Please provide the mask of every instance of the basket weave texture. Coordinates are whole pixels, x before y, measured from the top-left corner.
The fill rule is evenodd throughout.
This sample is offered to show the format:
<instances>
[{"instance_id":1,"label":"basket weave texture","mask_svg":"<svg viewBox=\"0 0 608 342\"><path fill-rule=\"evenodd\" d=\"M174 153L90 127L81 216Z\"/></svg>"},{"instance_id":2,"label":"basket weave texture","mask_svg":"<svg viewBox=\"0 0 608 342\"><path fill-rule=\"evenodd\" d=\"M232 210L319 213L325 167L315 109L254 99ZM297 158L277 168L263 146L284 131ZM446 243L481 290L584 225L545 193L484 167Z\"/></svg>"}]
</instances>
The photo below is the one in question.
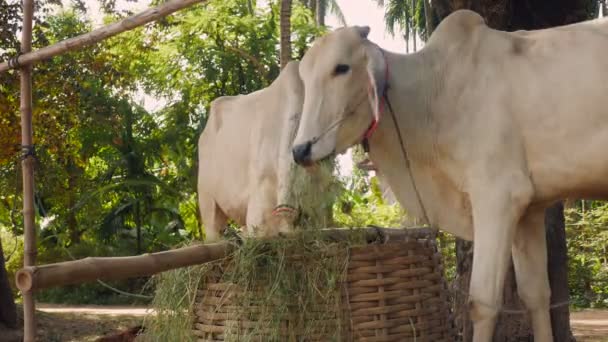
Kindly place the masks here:
<instances>
[{"instance_id":1,"label":"basket weave texture","mask_svg":"<svg viewBox=\"0 0 608 342\"><path fill-rule=\"evenodd\" d=\"M456 340L446 283L434 233L425 229L401 230L382 243L375 242L349 248L348 267L344 282L338 286L342 300L340 307L319 307L319 312L323 312L321 319L325 321L333 319L342 330L340 340L384 342L394 341L439 342L450 342ZM302 331L295 320L286 319L281 322L280 337L271 338L258 328L256 338L240 338L259 326L255 313L260 307L252 306L242 307L236 299L242 290L231 284L219 281L219 274L212 272L199 290L195 306L195 320L193 332L199 342L208 341L331 341L335 340L335 331L327 331L327 324L315 331ZM306 319L314 320L315 314L309 312Z\"/></svg>"}]
</instances>

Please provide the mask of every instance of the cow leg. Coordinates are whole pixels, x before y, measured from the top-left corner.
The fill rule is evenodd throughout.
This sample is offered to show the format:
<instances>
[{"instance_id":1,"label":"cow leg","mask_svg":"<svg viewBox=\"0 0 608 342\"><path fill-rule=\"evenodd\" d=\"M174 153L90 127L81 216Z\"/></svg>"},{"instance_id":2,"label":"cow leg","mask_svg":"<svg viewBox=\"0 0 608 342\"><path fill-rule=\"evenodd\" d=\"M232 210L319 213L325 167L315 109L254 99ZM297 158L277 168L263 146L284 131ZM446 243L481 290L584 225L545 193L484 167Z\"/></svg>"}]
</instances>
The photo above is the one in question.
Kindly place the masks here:
<instances>
[{"instance_id":1,"label":"cow leg","mask_svg":"<svg viewBox=\"0 0 608 342\"><path fill-rule=\"evenodd\" d=\"M201 217L205 230L205 242L215 242L219 240L226 226L228 218L211 197L207 196L204 196L199 199Z\"/></svg>"},{"instance_id":2,"label":"cow leg","mask_svg":"<svg viewBox=\"0 0 608 342\"><path fill-rule=\"evenodd\" d=\"M474 328L473 342L491 342L498 313L501 307L505 277L511 256L511 248L517 224L523 212L528 205L532 196L532 186L526 186L529 183L517 183L499 184L495 182L483 182L470 194L473 212L474 232L474 250L469 302L470 314Z\"/></svg>"},{"instance_id":3,"label":"cow leg","mask_svg":"<svg viewBox=\"0 0 608 342\"><path fill-rule=\"evenodd\" d=\"M291 154L291 148L290 140L284 143L288 148L282 150L279 158L277 177L277 205L284 205L293 210L285 210L277 212L274 221L276 221L278 231L281 232L286 233L293 230L294 222L297 216L297 209L295 206L293 195L293 184L295 173L295 167L297 167L293 161L293 158ZM283 150L288 150L287 154Z\"/></svg>"},{"instance_id":4,"label":"cow leg","mask_svg":"<svg viewBox=\"0 0 608 342\"><path fill-rule=\"evenodd\" d=\"M512 252L519 296L529 310L532 321L535 342L549 342L553 341L552 329L549 310L551 293L547 267L547 253L544 220L544 207L539 209L529 210L522 218L514 238Z\"/></svg>"},{"instance_id":5,"label":"cow leg","mask_svg":"<svg viewBox=\"0 0 608 342\"><path fill-rule=\"evenodd\" d=\"M269 182L262 179L256 188L252 193L249 200L246 221L247 229L247 233L250 237L255 235L260 236L271 236L276 235L276 228L272 219L272 212L276 204L276 188Z\"/></svg>"}]
</instances>

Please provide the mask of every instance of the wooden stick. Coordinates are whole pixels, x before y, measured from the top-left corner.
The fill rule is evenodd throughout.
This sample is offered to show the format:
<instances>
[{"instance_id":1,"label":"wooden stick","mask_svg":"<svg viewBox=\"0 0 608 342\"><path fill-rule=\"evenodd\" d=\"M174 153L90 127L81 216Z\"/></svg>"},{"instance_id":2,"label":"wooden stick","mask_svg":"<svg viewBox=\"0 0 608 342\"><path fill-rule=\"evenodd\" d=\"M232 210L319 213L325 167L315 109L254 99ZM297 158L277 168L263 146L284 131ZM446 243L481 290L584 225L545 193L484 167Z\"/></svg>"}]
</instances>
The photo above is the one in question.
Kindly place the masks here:
<instances>
[{"instance_id":1,"label":"wooden stick","mask_svg":"<svg viewBox=\"0 0 608 342\"><path fill-rule=\"evenodd\" d=\"M26 267L18 271L16 275L16 285L22 291L33 291L50 287L89 282L99 279L108 280L117 280L154 274L177 268L205 263L223 258L229 255L236 247L229 242L225 241L218 243L186 247L157 253L126 257L94 257L34 267ZM433 231L427 228L394 229L393 228L364 228L365 237L368 241L385 240L399 240L406 236L412 238L422 238L433 236ZM339 241L346 239L351 233L351 229L337 228L331 228L322 230L322 238ZM293 234L306 234L306 231L298 231Z\"/></svg>"},{"instance_id":2,"label":"wooden stick","mask_svg":"<svg viewBox=\"0 0 608 342\"><path fill-rule=\"evenodd\" d=\"M24 245L24 267L34 267L36 259L36 234L34 204L34 168L32 114L32 79L31 74L32 70L31 66L23 66L20 71L20 86L21 135L23 157L22 164L23 190ZM35 305L34 295L32 291L23 291L23 298L24 322L24 342L35 342L36 334ZM33 0L23 0L23 21L21 45L21 53L26 54L31 51L32 39L33 11Z\"/></svg>"},{"instance_id":3,"label":"wooden stick","mask_svg":"<svg viewBox=\"0 0 608 342\"><path fill-rule=\"evenodd\" d=\"M16 273L16 286L22 291L32 291L57 286L95 281L99 279L108 280L117 280L150 275L173 269L200 264L220 259L227 256L234 249L234 245L226 241L212 244L196 245L162 252L126 257L91 257L78 260L38 266L25 267Z\"/></svg>"},{"instance_id":4,"label":"wooden stick","mask_svg":"<svg viewBox=\"0 0 608 342\"><path fill-rule=\"evenodd\" d=\"M135 28L169 15L179 10L207 0L172 0L154 8L150 8L140 13L92 31L57 43L40 49L36 51L25 53L17 58L17 65L31 65L35 63L69 51L73 51L95 43L118 34ZM16 67L6 62L0 64L0 73Z\"/></svg>"}]
</instances>

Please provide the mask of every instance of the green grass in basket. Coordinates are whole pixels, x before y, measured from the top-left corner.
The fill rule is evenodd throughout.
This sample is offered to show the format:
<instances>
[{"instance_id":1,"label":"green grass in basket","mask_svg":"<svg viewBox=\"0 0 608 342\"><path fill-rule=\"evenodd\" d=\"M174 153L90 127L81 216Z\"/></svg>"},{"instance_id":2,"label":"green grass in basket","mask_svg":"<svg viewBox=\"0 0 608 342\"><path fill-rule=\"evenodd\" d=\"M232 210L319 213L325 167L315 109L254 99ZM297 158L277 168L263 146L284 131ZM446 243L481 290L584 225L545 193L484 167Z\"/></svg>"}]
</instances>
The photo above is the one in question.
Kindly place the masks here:
<instances>
[{"instance_id":1,"label":"green grass in basket","mask_svg":"<svg viewBox=\"0 0 608 342\"><path fill-rule=\"evenodd\" d=\"M324 331L330 340L340 340L341 328L339 330L341 299L339 286L346 274L347 258L347 243L328 243L319 239L315 231L305 234L299 234L293 237L273 240L249 240L238 250L225 268L225 272L222 280L236 284L238 288L247 290L237 299L242 307L254 306L258 308L255 317L250 317L256 327L245 332L234 331L239 337L233 336L234 340L249 341L261 336L268 341L285 341L286 337L281 335L281 326L290 333L289 340L295 340L296 336L310 336ZM284 327L287 320L290 324L289 328Z\"/></svg>"},{"instance_id":2,"label":"green grass in basket","mask_svg":"<svg viewBox=\"0 0 608 342\"><path fill-rule=\"evenodd\" d=\"M152 304L156 314L146 316L144 323L146 330L143 341L166 342L179 341L187 342L196 340L191 333L194 321L193 308L197 290L201 284L203 277L209 269L211 265L200 265L177 269L156 275L152 278L149 285L155 286L155 294Z\"/></svg>"}]
</instances>

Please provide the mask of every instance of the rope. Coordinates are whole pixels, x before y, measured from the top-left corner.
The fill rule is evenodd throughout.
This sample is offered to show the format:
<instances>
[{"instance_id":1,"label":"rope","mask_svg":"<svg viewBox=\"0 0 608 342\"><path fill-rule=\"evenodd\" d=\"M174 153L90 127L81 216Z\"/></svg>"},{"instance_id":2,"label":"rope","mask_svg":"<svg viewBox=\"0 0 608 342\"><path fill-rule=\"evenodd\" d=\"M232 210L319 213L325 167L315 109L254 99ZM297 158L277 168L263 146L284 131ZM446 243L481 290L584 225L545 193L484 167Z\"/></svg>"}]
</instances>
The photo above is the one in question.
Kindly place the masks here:
<instances>
[{"instance_id":1,"label":"rope","mask_svg":"<svg viewBox=\"0 0 608 342\"><path fill-rule=\"evenodd\" d=\"M426 221L428 225L431 225L426 209L422 200L414 178L413 171L410 166L410 162L408 154L405 148L405 146L400 130L399 125L393 110L389 98L385 93L384 97L390 112L392 120L393 120L398 137L405 163L406 167L409 171L408 173L412 186L417 197L417 200L422 211L424 220Z\"/></svg>"},{"instance_id":2,"label":"rope","mask_svg":"<svg viewBox=\"0 0 608 342\"><path fill-rule=\"evenodd\" d=\"M410 166L411 165L410 161L401 132L398 122L391 103L388 97L387 92L389 86L387 81L387 85L384 91L383 97L386 103L392 118L399 141L401 149L404 159L405 165L408 170L409 178L417 198L417 200L422 211L424 219L428 225L431 225L426 209L422 200L414 178L413 171ZM388 71L388 63L386 63L387 69ZM381 50L383 55L385 51Z\"/></svg>"},{"instance_id":3,"label":"rope","mask_svg":"<svg viewBox=\"0 0 608 342\"><path fill-rule=\"evenodd\" d=\"M282 204L278 205L273 209L272 214L274 216L285 213L285 214L289 215L289 214L293 215L297 215L298 210L292 206L287 204Z\"/></svg>"},{"instance_id":4,"label":"rope","mask_svg":"<svg viewBox=\"0 0 608 342\"><path fill-rule=\"evenodd\" d=\"M21 145L21 159L24 160L28 158L29 157L36 159L35 146L34 144L30 145Z\"/></svg>"},{"instance_id":5,"label":"rope","mask_svg":"<svg viewBox=\"0 0 608 342\"><path fill-rule=\"evenodd\" d=\"M17 69L22 67L22 66L19 61L19 57L23 54L20 50L15 56L10 58L7 63L9 68L13 69Z\"/></svg>"},{"instance_id":6,"label":"rope","mask_svg":"<svg viewBox=\"0 0 608 342\"><path fill-rule=\"evenodd\" d=\"M123 291L114 287L113 287L99 279L95 280L101 285L119 294L132 297L146 299L152 299L155 297L139 294ZM77 260L65 246L61 246L72 260Z\"/></svg>"},{"instance_id":7,"label":"rope","mask_svg":"<svg viewBox=\"0 0 608 342\"><path fill-rule=\"evenodd\" d=\"M504 308L500 306L493 305L479 300L475 300L475 303L479 304L485 307L496 311L501 313L514 315L518 315L527 314L529 311L526 309L516 309ZM560 308L568 305L572 302L569 300L564 300L566 301L561 301L553 304L549 306L549 309L552 310ZM470 298L470 294L466 291L461 290L457 287L453 287L451 292L456 292L461 294L465 296L464 304L465 303L469 302Z\"/></svg>"},{"instance_id":8,"label":"rope","mask_svg":"<svg viewBox=\"0 0 608 342\"><path fill-rule=\"evenodd\" d=\"M355 112L359 107L366 100L366 96L361 96L362 100L356 105L355 105L353 110L349 111L339 119L335 121L331 124L318 136L313 138L310 142L311 144L315 144L317 142L338 125L340 124L347 119L351 117L352 117Z\"/></svg>"},{"instance_id":9,"label":"rope","mask_svg":"<svg viewBox=\"0 0 608 342\"><path fill-rule=\"evenodd\" d=\"M97 279L97 283L119 294L132 297L146 299L153 299L154 297L152 296L137 294L123 291L114 287L113 287L106 283L101 280Z\"/></svg>"}]
</instances>

